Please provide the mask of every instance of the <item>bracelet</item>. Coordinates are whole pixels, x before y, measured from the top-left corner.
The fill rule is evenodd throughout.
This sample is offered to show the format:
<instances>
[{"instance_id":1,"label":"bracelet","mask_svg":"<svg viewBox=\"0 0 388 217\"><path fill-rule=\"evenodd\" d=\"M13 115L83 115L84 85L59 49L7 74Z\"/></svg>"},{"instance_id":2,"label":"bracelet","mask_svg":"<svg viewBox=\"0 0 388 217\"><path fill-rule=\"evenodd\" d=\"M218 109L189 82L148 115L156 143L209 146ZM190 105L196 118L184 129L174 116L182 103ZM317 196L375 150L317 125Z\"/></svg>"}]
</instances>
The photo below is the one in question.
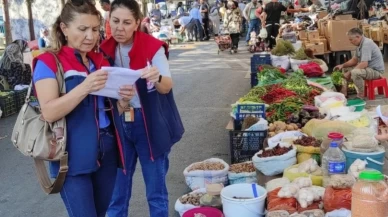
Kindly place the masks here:
<instances>
[{"instance_id":1,"label":"bracelet","mask_svg":"<svg viewBox=\"0 0 388 217\"><path fill-rule=\"evenodd\" d=\"M127 105L123 107L120 103L120 101L117 102L119 107L123 110L127 109L129 107L128 103Z\"/></svg>"}]
</instances>

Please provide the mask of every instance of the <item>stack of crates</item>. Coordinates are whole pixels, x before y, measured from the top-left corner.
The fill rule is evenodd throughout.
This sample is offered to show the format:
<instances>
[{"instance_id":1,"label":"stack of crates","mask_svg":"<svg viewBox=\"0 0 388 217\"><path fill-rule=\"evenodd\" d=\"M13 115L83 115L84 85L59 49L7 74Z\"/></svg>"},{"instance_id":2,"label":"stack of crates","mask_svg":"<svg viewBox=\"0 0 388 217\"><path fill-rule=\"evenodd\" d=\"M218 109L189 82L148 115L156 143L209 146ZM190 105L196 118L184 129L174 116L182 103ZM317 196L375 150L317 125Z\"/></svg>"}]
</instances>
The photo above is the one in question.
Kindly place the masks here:
<instances>
[{"instance_id":1,"label":"stack of crates","mask_svg":"<svg viewBox=\"0 0 388 217\"><path fill-rule=\"evenodd\" d=\"M26 88L22 90L15 90L14 93L15 91L15 95L16 107L18 111L19 111L23 105L24 105L26 96L28 91L28 88Z\"/></svg>"},{"instance_id":2,"label":"stack of crates","mask_svg":"<svg viewBox=\"0 0 388 217\"><path fill-rule=\"evenodd\" d=\"M237 110L236 117L234 121L234 130L230 131L230 145L231 163L239 163L243 162L250 161L253 155L262 149L264 141L267 136L267 131L241 131L242 124L245 118L249 116L252 116L260 118L265 118L265 104L246 104L244 105L238 105Z\"/></svg>"},{"instance_id":3,"label":"stack of crates","mask_svg":"<svg viewBox=\"0 0 388 217\"><path fill-rule=\"evenodd\" d=\"M262 54L254 54L251 58L251 86L252 88L256 86L258 84L258 80L257 75L259 66L264 64L271 65L271 59L270 54L264 53L260 53Z\"/></svg>"},{"instance_id":4,"label":"stack of crates","mask_svg":"<svg viewBox=\"0 0 388 217\"><path fill-rule=\"evenodd\" d=\"M15 99L15 92L13 91L3 91L1 92L6 92L8 93L4 96L0 96L0 108L2 111L2 118L10 116L18 112Z\"/></svg>"}]
</instances>

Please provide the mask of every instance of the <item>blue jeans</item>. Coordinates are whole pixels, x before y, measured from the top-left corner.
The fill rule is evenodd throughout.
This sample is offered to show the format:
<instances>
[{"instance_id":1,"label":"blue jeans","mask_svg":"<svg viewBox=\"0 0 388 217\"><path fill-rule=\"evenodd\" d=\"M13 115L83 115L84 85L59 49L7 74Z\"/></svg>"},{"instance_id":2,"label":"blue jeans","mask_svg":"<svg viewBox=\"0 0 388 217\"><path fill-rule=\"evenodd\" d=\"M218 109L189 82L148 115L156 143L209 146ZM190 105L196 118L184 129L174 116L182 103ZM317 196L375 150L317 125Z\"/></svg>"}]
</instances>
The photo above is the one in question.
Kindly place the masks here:
<instances>
[{"instance_id":1,"label":"blue jeans","mask_svg":"<svg viewBox=\"0 0 388 217\"><path fill-rule=\"evenodd\" d=\"M204 31L201 23L200 20L196 19L194 19L195 23L195 27L194 32L196 40L198 40L198 36L200 41L201 40L204 38Z\"/></svg>"},{"instance_id":2,"label":"blue jeans","mask_svg":"<svg viewBox=\"0 0 388 217\"><path fill-rule=\"evenodd\" d=\"M250 33L253 31L255 31L257 36L259 33L261 24L261 20L259 19L254 19L249 21L249 25L246 37L246 41L247 43L250 39Z\"/></svg>"},{"instance_id":3,"label":"blue jeans","mask_svg":"<svg viewBox=\"0 0 388 217\"><path fill-rule=\"evenodd\" d=\"M108 211L108 217L128 217L129 207L129 202L131 197L133 176L136 168L137 159L139 158L146 187L146 197L148 202L150 213L150 217L168 217L168 194L166 184L166 176L169 166L168 152L156 158L152 162L150 155L150 149L148 143L147 136L143 119L142 114L140 109L135 109L135 120L133 123L129 122L125 122L124 117L122 118L125 134L124 154L126 170L126 176L120 168L117 174L116 185Z\"/></svg>"},{"instance_id":4,"label":"blue jeans","mask_svg":"<svg viewBox=\"0 0 388 217\"><path fill-rule=\"evenodd\" d=\"M100 168L95 172L88 174L84 174L73 176L67 176L62 189L60 193L66 207L69 217L105 217L113 191L115 184L118 162L117 145L116 140L111 130L100 129L100 149L99 156Z\"/></svg>"}]
</instances>

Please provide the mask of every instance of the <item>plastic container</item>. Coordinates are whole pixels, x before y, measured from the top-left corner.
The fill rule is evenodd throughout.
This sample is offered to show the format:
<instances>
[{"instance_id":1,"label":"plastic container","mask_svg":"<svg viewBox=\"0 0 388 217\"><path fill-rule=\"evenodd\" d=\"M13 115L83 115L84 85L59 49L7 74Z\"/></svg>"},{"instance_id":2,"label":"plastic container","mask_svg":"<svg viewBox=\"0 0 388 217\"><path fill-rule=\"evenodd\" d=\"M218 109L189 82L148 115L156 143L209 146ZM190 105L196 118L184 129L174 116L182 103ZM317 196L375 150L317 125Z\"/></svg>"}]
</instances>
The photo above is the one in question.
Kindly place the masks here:
<instances>
[{"instance_id":1,"label":"plastic container","mask_svg":"<svg viewBox=\"0 0 388 217\"><path fill-rule=\"evenodd\" d=\"M230 150L231 164L244 162L252 160L252 156L263 148L263 145L268 133L267 131L244 131L234 130L229 132L230 138Z\"/></svg>"},{"instance_id":2,"label":"plastic container","mask_svg":"<svg viewBox=\"0 0 388 217\"><path fill-rule=\"evenodd\" d=\"M219 210L215 208L207 207L202 207L198 208L195 208L188 211L184 213L182 217L195 217L196 214L201 214L207 217L224 217L223 213Z\"/></svg>"},{"instance_id":3,"label":"plastic container","mask_svg":"<svg viewBox=\"0 0 388 217\"><path fill-rule=\"evenodd\" d=\"M326 187L328 183L330 175L337 174L345 174L347 170L346 169L346 158L344 154L338 146L338 144L334 142L331 142L330 145L329 149L323 154L322 159L323 180L323 187Z\"/></svg>"},{"instance_id":4,"label":"plastic container","mask_svg":"<svg viewBox=\"0 0 388 217\"><path fill-rule=\"evenodd\" d=\"M351 208L352 206L351 215L353 217L368 217L366 216L375 217L387 217L388 213L388 187L384 180L384 176L381 172L373 170L365 170L360 173L359 179L353 187L352 190L352 201Z\"/></svg>"},{"instance_id":5,"label":"plastic container","mask_svg":"<svg viewBox=\"0 0 388 217\"><path fill-rule=\"evenodd\" d=\"M364 100L360 99L352 99L347 101L347 106L350 107L352 106L355 107L355 111L358 112L360 112L364 110L366 103Z\"/></svg>"},{"instance_id":6,"label":"plastic container","mask_svg":"<svg viewBox=\"0 0 388 217\"><path fill-rule=\"evenodd\" d=\"M366 168L374 169L383 172L383 168L385 160L385 149L381 147L381 150L377 152L366 153L350 151L345 148L341 148L346 157L346 170L348 170L351 165L356 159L365 160L369 163L366 166Z\"/></svg>"},{"instance_id":7,"label":"plastic container","mask_svg":"<svg viewBox=\"0 0 388 217\"><path fill-rule=\"evenodd\" d=\"M271 58L270 54L265 53L262 53L258 54L254 54L251 58L251 73L256 73L260 70L257 68L261 65L265 64L267 65L271 65ZM257 84L257 76L256 79L256 83L255 87Z\"/></svg>"},{"instance_id":8,"label":"plastic container","mask_svg":"<svg viewBox=\"0 0 388 217\"><path fill-rule=\"evenodd\" d=\"M221 210L222 208L222 201L220 195L221 191L224 187L224 185L222 184L208 184L206 187L206 194L200 198L200 202L201 206L213 207Z\"/></svg>"},{"instance_id":9,"label":"plastic container","mask_svg":"<svg viewBox=\"0 0 388 217\"><path fill-rule=\"evenodd\" d=\"M221 191L221 195L223 206L223 210L225 217L235 217L239 216L244 217L265 217L265 202L267 195L267 191L262 186L255 184L235 184L226 187Z\"/></svg>"},{"instance_id":10,"label":"plastic container","mask_svg":"<svg viewBox=\"0 0 388 217\"><path fill-rule=\"evenodd\" d=\"M339 148L342 148L343 142L343 138L344 138L343 134L335 132L332 132L328 134L327 138L322 141L321 146L321 155L323 155L329 147L331 142L333 142L337 143Z\"/></svg>"}]
</instances>

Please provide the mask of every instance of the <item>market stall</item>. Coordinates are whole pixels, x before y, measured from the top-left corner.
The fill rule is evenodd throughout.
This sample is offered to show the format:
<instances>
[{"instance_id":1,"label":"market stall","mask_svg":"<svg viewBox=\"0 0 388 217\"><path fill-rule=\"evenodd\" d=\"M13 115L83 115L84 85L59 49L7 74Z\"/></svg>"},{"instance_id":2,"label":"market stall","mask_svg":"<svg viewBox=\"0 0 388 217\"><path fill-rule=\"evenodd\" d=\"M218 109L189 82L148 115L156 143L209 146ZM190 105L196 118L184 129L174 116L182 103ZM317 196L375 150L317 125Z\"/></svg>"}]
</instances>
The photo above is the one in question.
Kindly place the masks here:
<instances>
[{"instance_id":1,"label":"market stall","mask_svg":"<svg viewBox=\"0 0 388 217\"><path fill-rule=\"evenodd\" d=\"M325 75L327 68L324 61L309 57L303 48L297 49L287 40L279 39L276 47L269 53L260 53L252 56L251 90L231 106L231 120L228 125L230 140L230 164L220 159L214 158L192 164L185 169L184 174L187 185L194 191L177 199L176 210L184 217L200 216L251 217L326 217L371 216L366 213L374 212L373 217L385 217L388 212L388 183L383 169L385 161L385 145L374 138L385 125L375 110L369 111L365 109L365 100L348 100L343 94L336 91L342 83L340 72L334 72L329 76ZM219 186L217 191L209 190L214 185ZM187 210L179 204L184 204Z\"/></svg>"}]
</instances>

